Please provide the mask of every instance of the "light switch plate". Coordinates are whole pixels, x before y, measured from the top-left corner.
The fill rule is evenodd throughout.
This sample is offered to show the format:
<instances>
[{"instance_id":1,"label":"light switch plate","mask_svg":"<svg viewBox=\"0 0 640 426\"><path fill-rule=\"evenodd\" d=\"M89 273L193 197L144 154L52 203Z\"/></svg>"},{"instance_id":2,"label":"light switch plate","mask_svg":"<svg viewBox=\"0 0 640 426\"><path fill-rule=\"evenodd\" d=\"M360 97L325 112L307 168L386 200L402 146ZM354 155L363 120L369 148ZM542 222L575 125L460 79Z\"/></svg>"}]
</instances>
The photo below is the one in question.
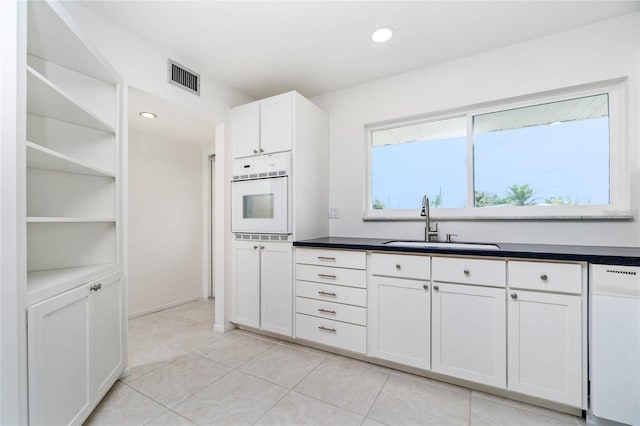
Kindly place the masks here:
<instances>
[{"instance_id":1,"label":"light switch plate","mask_svg":"<svg viewBox=\"0 0 640 426\"><path fill-rule=\"evenodd\" d=\"M330 207L328 211L328 218L331 219L335 219L339 218L339 209L335 207Z\"/></svg>"}]
</instances>

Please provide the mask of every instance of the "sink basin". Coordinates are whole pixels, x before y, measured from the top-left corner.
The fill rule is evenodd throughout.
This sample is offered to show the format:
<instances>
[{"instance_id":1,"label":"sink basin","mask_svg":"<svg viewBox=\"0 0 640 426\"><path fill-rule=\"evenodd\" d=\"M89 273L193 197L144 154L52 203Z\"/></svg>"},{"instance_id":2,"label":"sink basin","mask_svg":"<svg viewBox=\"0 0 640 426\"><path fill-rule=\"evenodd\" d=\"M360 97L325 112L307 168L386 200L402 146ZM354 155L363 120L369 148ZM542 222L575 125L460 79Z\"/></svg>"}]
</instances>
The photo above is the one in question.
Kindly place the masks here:
<instances>
[{"instance_id":1,"label":"sink basin","mask_svg":"<svg viewBox=\"0 0 640 426\"><path fill-rule=\"evenodd\" d=\"M457 243L437 242L415 241L391 241L384 243L384 245L400 247L423 248L433 248L453 250L500 250L499 246L495 244L469 243Z\"/></svg>"}]
</instances>

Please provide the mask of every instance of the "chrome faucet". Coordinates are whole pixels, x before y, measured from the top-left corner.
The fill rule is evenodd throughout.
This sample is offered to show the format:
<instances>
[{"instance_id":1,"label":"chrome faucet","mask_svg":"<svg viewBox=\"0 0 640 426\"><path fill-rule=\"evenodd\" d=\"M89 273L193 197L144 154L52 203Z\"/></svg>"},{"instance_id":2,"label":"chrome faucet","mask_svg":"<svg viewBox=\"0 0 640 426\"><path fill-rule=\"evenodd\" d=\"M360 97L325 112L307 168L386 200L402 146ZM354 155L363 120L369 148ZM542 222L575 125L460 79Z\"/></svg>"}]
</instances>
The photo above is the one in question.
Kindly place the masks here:
<instances>
[{"instance_id":1,"label":"chrome faucet","mask_svg":"<svg viewBox=\"0 0 640 426\"><path fill-rule=\"evenodd\" d=\"M438 237L438 225L439 224L435 223L435 227L436 228L432 229L430 221L430 209L428 196L424 195L422 201L422 207L420 215L425 217L425 233L424 240L428 242L431 240L431 237Z\"/></svg>"}]
</instances>

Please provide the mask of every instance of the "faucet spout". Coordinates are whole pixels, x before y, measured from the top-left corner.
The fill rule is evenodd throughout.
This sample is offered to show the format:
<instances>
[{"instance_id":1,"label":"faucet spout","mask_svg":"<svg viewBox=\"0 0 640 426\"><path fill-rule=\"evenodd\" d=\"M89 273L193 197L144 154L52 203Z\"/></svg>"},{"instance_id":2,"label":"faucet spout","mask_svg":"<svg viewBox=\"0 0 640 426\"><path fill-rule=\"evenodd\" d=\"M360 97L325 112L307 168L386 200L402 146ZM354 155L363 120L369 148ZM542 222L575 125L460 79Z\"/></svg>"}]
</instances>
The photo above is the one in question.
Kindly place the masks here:
<instances>
[{"instance_id":1,"label":"faucet spout","mask_svg":"<svg viewBox=\"0 0 640 426\"><path fill-rule=\"evenodd\" d=\"M438 227L436 222L434 228L432 228L430 218L430 205L428 197L424 194L422 201L422 206L420 215L425 217L425 227L424 240L427 242L431 240L431 237L438 237Z\"/></svg>"}]
</instances>

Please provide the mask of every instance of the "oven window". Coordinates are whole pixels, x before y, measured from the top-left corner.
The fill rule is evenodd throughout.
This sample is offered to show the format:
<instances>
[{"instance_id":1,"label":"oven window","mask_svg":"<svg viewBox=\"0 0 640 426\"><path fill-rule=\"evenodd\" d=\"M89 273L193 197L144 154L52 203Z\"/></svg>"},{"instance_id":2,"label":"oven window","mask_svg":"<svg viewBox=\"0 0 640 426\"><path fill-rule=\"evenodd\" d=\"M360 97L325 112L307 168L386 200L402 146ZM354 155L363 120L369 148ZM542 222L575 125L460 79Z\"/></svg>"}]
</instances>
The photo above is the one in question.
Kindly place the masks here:
<instances>
[{"instance_id":1,"label":"oven window","mask_svg":"<svg viewBox=\"0 0 640 426\"><path fill-rule=\"evenodd\" d=\"M274 193L269 194L265 194L243 195L243 219L272 219L274 216Z\"/></svg>"}]
</instances>

